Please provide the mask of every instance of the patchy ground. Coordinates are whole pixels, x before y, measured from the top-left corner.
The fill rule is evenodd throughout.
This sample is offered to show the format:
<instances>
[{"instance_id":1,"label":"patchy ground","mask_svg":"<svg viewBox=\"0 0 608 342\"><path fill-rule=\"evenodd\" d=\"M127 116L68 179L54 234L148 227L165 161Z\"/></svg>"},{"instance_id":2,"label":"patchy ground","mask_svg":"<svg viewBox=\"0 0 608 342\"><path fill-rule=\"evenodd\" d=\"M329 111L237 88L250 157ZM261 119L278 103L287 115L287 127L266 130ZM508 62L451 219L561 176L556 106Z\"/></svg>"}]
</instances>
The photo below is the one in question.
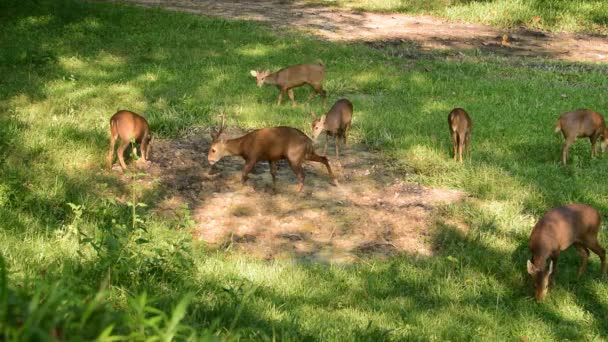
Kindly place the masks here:
<instances>
[{"instance_id":1,"label":"patchy ground","mask_svg":"<svg viewBox=\"0 0 608 342\"><path fill-rule=\"evenodd\" d=\"M458 191L426 188L402 181L400 177L393 174L383 165L381 156L359 145L346 147L339 161L333 156L333 144L329 145L330 162L339 182L339 186L331 186L324 165L310 162L305 165L306 178L303 193L296 193L296 178L286 163L280 163L276 190L272 188L272 183L268 163L258 163L245 187L239 182L244 161L238 157L226 157L212 167L205 161L210 142L209 133L202 129L193 131L183 138L170 140L156 139L150 153L151 162L147 170L148 175L141 180L144 185L156 187L155 192L163 194L154 210L161 215L177 215L186 204L189 208L196 224L192 231L193 237L206 241L213 247L238 249L257 257L266 259L283 258L294 258L328 262L352 262L365 255L390 255L401 252L424 255L432 254L430 225L434 208L461 200L465 194ZM230 136L239 136L242 131L230 130ZM124 181L131 179L125 175Z\"/></svg>"},{"instance_id":2,"label":"patchy ground","mask_svg":"<svg viewBox=\"0 0 608 342\"><path fill-rule=\"evenodd\" d=\"M507 31L477 24L448 23L440 19L424 16L411 16L400 14L387 14L352 11L319 5L312 5L302 1L269 0L251 1L229 0L113 0L127 2L147 7L160 6L171 10L182 11L202 15L260 21L281 29L301 29L324 39L335 40L377 42L405 42L412 43L421 50L450 49L466 50L478 49L504 55L539 56L571 61L608 62L608 36L560 33L549 33L520 29L513 31ZM503 34L508 34L509 38L503 42Z\"/></svg>"}]
</instances>

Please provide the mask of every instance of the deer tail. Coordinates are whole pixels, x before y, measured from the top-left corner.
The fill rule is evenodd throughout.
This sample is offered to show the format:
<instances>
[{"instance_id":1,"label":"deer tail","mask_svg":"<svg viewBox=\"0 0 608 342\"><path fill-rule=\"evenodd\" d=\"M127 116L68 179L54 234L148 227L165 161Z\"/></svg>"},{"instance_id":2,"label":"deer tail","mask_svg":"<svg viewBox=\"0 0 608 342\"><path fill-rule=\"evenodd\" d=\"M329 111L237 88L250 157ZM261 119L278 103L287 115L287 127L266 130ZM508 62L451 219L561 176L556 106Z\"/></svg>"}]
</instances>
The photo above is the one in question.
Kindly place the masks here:
<instances>
[{"instance_id":1,"label":"deer tail","mask_svg":"<svg viewBox=\"0 0 608 342\"><path fill-rule=\"evenodd\" d=\"M117 135L116 120L113 119L115 118L111 118L110 121L110 133L112 137L115 137Z\"/></svg>"},{"instance_id":2,"label":"deer tail","mask_svg":"<svg viewBox=\"0 0 608 342\"><path fill-rule=\"evenodd\" d=\"M557 133L559 133L561 130L561 120L558 119L558 120L554 128L554 132Z\"/></svg>"}]
</instances>

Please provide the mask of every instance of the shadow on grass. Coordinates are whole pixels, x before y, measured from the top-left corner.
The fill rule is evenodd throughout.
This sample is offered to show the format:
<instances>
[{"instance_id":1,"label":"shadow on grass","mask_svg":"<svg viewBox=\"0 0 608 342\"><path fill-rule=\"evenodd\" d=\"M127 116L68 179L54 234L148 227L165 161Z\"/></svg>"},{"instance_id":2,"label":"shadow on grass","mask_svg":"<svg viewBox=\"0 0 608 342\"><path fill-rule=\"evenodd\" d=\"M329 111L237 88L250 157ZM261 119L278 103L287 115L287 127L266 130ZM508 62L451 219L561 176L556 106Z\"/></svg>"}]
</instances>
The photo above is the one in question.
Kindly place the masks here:
<instances>
[{"instance_id":1,"label":"shadow on grass","mask_svg":"<svg viewBox=\"0 0 608 342\"><path fill-rule=\"evenodd\" d=\"M208 324L219 318L221 325L246 337L265 336L294 337L298 339L322 338L366 339L379 340L399 338L459 338L468 339L483 336L519 338L518 331L536 331L521 327L512 329L513 319L536 323L538 331L544 331L556 338L581 339L588 335L579 321L565 317L550 305L530 303L531 285L512 275L523 271L526 259L521 253L505 254L463 236L459 231L445 227L442 238L450 241L455 247L448 247L443 251L459 260L454 263L405 255L382 263L371 261L374 267L339 267L321 264L299 264L296 268L308 275L303 285L306 293L298 294L288 291L271 282L251 280L248 276L231 271L198 281L191 279L177 279L167 286L175 288L172 296L181 291L201 291L203 298L210 295L214 297L213 303L195 300L190 308L191 316L186 320L194 324ZM599 304L591 288L584 286L573 289L577 297L577 303L594 317L594 327L600 334L606 332L607 326L602 318L605 307ZM566 275L574 275L564 268L557 280L559 288L569 287ZM321 331L310 328L309 308L313 308L316 318L312 322L320 322ZM171 302L177 299L155 291L157 298ZM490 261L489 266L473 261L472 257L480 257ZM455 289L463 287L479 288L466 294ZM479 278L467 281L467 275L476 273ZM596 267L592 267L590 278L595 278Z\"/></svg>"}]
</instances>

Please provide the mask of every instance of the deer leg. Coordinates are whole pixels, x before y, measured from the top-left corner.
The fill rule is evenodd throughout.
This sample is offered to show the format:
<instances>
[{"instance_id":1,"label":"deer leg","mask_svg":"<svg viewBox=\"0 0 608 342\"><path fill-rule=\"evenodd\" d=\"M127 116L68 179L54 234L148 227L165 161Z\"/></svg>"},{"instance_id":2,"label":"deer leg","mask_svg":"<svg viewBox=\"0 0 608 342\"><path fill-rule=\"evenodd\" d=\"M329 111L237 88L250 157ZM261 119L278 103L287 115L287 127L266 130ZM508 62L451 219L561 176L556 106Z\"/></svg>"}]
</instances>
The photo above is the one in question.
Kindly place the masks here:
<instances>
[{"instance_id":1,"label":"deer leg","mask_svg":"<svg viewBox=\"0 0 608 342\"><path fill-rule=\"evenodd\" d=\"M146 163L147 159L147 150L148 146L147 141L147 134L144 134L144 136L142 139L140 146L140 151L141 157L144 163Z\"/></svg>"},{"instance_id":2,"label":"deer leg","mask_svg":"<svg viewBox=\"0 0 608 342\"><path fill-rule=\"evenodd\" d=\"M335 147L336 157L339 158L339 142L340 138L338 134L336 134L335 137Z\"/></svg>"},{"instance_id":3,"label":"deer leg","mask_svg":"<svg viewBox=\"0 0 608 342\"><path fill-rule=\"evenodd\" d=\"M309 84L311 87L313 91L314 92L310 93L307 99L307 101L309 101L316 95L318 94L317 89L314 85L310 84Z\"/></svg>"},{"instance_id":4,"label":"deer leg","mask_svg":"<svg viewBox=\"0 0 608 342\"><path fill-rule=\"evenodd\" d=\"M453 144L453 148L454 152L453 153L453 158L455 162L457 159L458 140L458 136L456 131L452 131L451 134Z\"/></svg>"},{"instance_id":5,"label":"deer leg","mask_svg":"<svg viewBox=\"0 0 608 342\"><path fill-rule=\"evenodd\" d=\"M575 244L575 247L577 251L581 256L582 258L582 262L579 268L577 278L579 280L585 271L588 263L589 254L589 250L582 245L580 244Z\"/></svg>"},{"instance_id":6,"label":"deer leg","mask_svg":"<svg viewBox=\"0 0 608 342\"><path fill-rule=\"evenodd\" d=\"M277 186L276 185L277 164L277 162L275 161L270 161L270 172L272 177L273 183L273 187Z\"/></svg>"},{"instance_id":7,"label":"deer leg","mask_svg":"<svg viewBox=\"0 0 608 342\"><path fill-rule=\"evenodd\" d=\"M310 84L310 85L313 89L315 93L310 94L308 98L308 101L310 101L314 95L318 95L317 94L321 96L323 100L323 108L326 108L326 91L324 91L321 84L316 85Z\"/></svg>"},{"instance_id":8,"label":"deer leg","mask_svg":"<svg viewBox=\"0 0 608 342\"><path fill-rule=\"evenodd\" d=\"M280 90L280 94L278 100L277 105L281 105L283 97L286 91L286 89L281 88Z\"/></svg>"},{"instance_id":9,"label":"deer leg","mask_svg":"<svg viewBox=\"0 0 608 342\"><path fill-rule=\"evenodd\" d=\"M121 141L121 145L119 147L117 151L119 162L121 166L122 169L126 171L127 167L124 161L124 152L129 145L131 143L128 141Z\"/></svg>"},{"instance_id":10,"label":"deer leg","mask_svg":"<svg viewBox=\"0 0 608 342\"><path fill-rule=\"evenodd\" d=\"M149 146L144 139L141 144L140 147L141 153L141 157L144 163L147 163L148 161L148 150Z\"/></svg>"},{"instance_id":11,"label":"deer leg","mask_svg":"<svg viewBox=\"0 0 608 342\"><path fill-rule=\"evenodd\" d=\"M301 165L301 160L299 163L295 161L289 160L289 164L292 170L296 176L298 180L298 185L297 192L301 192L304 186L304 181L305 177L302 166Z\"/></svg>"},{"instance_id":12,"label":"deer leg","mask_svg":"<svg viewBox=\"0 0 608 342\"><path fill-rule=\"evenodd\" d=\"M246 161L246 163L242 171L241 183L244 184L245 184L248 179L248 175L254 167L256 163L256 160L252 160L250 161Z\"/></svg>"},{"instance_id":13,"label":"deer leg","mask_svg":"<svg viewBox=\"0 0 608 342\"><path fill-rule=\"evenodd\" d=\"M566 139L566 140L563 147L562 156L562 161L563 165L566 165L567 160L568 156L568 151L569 147L573 144L574 140L572 139Z\"/></svg>"},{"instance_id":14,"label":"deer leg","mask_svg":"<svg viewBox=\"0 0 608 342\"><path fill-rule=\"evenodd\" d=\"M594 135L590 137L591 147L591 156L592 158L595 157L596 153L596 145L597 135Z\"/></svg>"},{"instance_id":15,"label":"deer leg","mask_svg":"<svg viewBox=\"0 0 608 342\"><path fill-rule=\"evenodd\" d=\"M459 152L459 162L463 163L463 157L462 159L464 147L465 146L466 136L463 134L458 134L459 138L459 144L458 148Z\"/></svg>"},{"instance_id":16,"label":"deer leg","mask_svg":"<svg viewBox=\"0 0 608 342\"><path fill-rule=\"evenodd\" d=\"M606 279L607 273L607 266L608 266L606 262L606 252L604 248L599 245L599 243L596 238L592 243L588 244L588 248L592 250L594 253L598 255L601 261L602 277Z\"/></svg>"},{"instance_id":17,"label":"deer leg","mask_svg":"<svg viewBox=\"0 0 608 342\"><path fill-rule=\"evenodd\" d=\"M327 148L329 136L326 132L325 137L325 142L323 155L326 156L327 154Z\"/></svg>"},{"instance_id":18,"label":"deer leg","mask_svg":"<svg viewBox=\"0 0 608 342\"><path fill-rule=\"evenodd\" d=\"M469 153L469 148L470 136L470 132L467 132L465 136L465 151L468 157Z\"/></svg>"},{"instance_id":19,"label":"deer leg","mask_svg":"<svg viewBox=\"0 0 608 342\"><path fill-rule=\"evenodd\" d=\"M329 175L331 179L331 184L333 185L337 185L337 182L335 177L329 164L328 159L324 156L320 156L318 155L313 152L307 157L307 161L308 160L321 163L325 165L328 171Z\"/></svg>"},{"instance_id":20,"label":"deer leg","mask_svg":"<svg viewBox=\"0 0 608 342\"><path fill-rule=\"evenodd\" d=\"M549 284L552 286L556 285L555 284L555 277L557 269L557 263L559 254L552 256L549 258L552 260L553 264L553 268L552 272L549 277Z\"/></svg>"},{"instance_id":21,"label":"deer leg","mask_svg":"<svg viewBox=\"0 0 608 342\"><path fill-rule=\"evenodd\" d=\"M113 155L115 147L116 136L112 135L110 137L110 147L108 155L106 159L107 165L110 170L112 169Z\"/></svg>"},{"instance_id":22,"label":"deer leg","mask_svg":"<svg viewBox=\"0 0 608 342\"><path fill-rule=\"evenodd\" d=\"M292 105L296 105L295 98L294 94L293 89L289 89L287 92L290 99L292 103Z\"/></svg>"},{"instance_id":23,"label":"deer leg","mask_svg":"<svg viewBox=\"0 0 608 342\"><path fill-rule=\"evenodd\" d=\"M350 124L346 124L348 125L345 125L343 138L344 140L344 145L348 144L347 143L347 136L349 132L350 128Z\"/></svg>"},{"instance_id":24,"label":"deer leg","mask_svg":"<svg viewBox=\"0 0 608 342\"><path fill-rule=\"evenodd\" d=\"M323 86L319 85L319 89L318 93L319 93L323 100L323 108L325 109L327 104L326 93L326 91L322 89L322 87Z\"/></svg>"}]
</instances>

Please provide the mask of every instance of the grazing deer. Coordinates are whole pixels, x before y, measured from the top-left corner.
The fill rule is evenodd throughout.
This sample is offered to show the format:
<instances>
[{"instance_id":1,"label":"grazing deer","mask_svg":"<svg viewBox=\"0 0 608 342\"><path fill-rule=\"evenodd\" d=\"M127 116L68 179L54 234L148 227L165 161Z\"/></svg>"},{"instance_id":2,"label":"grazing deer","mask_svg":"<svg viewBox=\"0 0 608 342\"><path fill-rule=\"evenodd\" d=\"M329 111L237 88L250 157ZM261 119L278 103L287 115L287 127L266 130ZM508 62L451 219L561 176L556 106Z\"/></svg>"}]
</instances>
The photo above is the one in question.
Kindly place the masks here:
<instances>
[{"instance_id":1,"label":"grazing deer","mask_svg":"<svg viewBox=\"0 0 608 342\"><path fill-rule=\"evenodd\" d=\"M601 139L600 146L601 152L604 152L608 143L608 133L603 116L597 112L587 109L579 109L574 111L563 113L559 118L555 126L555 134L561 131L565 139L562 154L562 162L565 166L567 162L568 152L569 148L575 141L578 137L589 137L591 144L591 155L593 158L596 154L596 142L599 137Z\"/></svg>"},{"instance_id":2,"label":"grazing deer","mask_svg":"<svg viewBox=\"0 0 608 342\"><path fill-rule=\"evenodd\" d=\"M250 70L251 75L256 78L257 84L260 87L265 84L275 85L281 91L276 105L280 105L286 92L295 106L295 101L293 88L306 84L310 85L315 92L323 98L323 107L326 107L326 93L322 86L325 72L325 66L320 60L317 64L302 64L290 66L273 73L268 70ZM308 100L310 100L314 93L309 96Z\"/></svg>"},{"instance_id":3,"label":"grazing deer","mask_svg":"<svg viewBox=\"0 0 608 342\"><path fill-rule=\"evenodd\" d=\"M607 268L605 251L597 240L601 222L599 211L589 205L579 204L570 204L549 210L534 227L531 233L529 243L529 249L532 255L532 259L527 261L527 271L533 277L535 290L535 298L540 301L546 296L549 284L554 282L554 278L557 267L557 262L560 252L573 245L582 258L582 262L578 271L578 279L585 271L590 253L589 249L601 258L602 276L606 276ZM548 266L546 260L550 260Z\"/></svg>"},{"instance_id":4,"label":"grazing deer","mask_svg":"<svg viewBox=\"0 0 608 342\"><path fill-rule=\"evenodd\" d=\"M347 136L351 125L353 110L353 105L348 99L339 99L330 109L328 113L317 119L315 113L312 113L312 135L314 140L316 141L321 133L326 132L324 155L326 155L327 149L327 141L329 136L335 136L335 145L336 157L339 157L339 140L342 139L345 145L347 141Z\"/></svg>"},{"instance_id":5,"label":"grazing deer","mask_svg":"<svg viewBox=\"0 0 608 342\"><path fill-rule=\"evenodd\" d=\"M454 154L454 161L458 158L460 162L462 162L463 148L468 155L469 151L469 144L472 127L472 120L464 109L460 108L454 108L450 113L448 117L448 122L453 144Z\"/></svg>"},{"instance_id":6,"label":"grazing deer","mask_svg":"<svg viewBox=\"0 0 608 342\"><path fill-rule=\"evenodd\" d=\"M294 128L282 126L255 130L238 138L228 139L223 131L223 124L220 130L212 130L211 135L213 140L208 155L208 163L213 165L223 157L235 155L242 157L245 161L241 180L243 184L247 181L248 175L258 161L269 161L270 169L274 187L276 184L277 162L285 158L298 179L298 193L303 189L305 176L301 163L307 160L323 163L327 169L333 185L337 185L334 175L326 157L315 155L312 140L299 130Z\"/></svg>"},{"instance_id":7,"label":"grazing deer","mask_svg":"<svg viewBox=\"0 0 608 342\"><path fill-rule=\"evenodd\" d=\"M124 152L128 145L133 141L140 145L141 157L144 162L147 162L149 147L152 137L150 132L148 123L145 118L140 115L130 111L124 110L119 110L110 118L110 147L107 159L108 169L112 168L114 148L116 139L120 138L121 142L117 152L120 165L123 170L127 169L124 159Z\"/></svg>"}]
</instances>

